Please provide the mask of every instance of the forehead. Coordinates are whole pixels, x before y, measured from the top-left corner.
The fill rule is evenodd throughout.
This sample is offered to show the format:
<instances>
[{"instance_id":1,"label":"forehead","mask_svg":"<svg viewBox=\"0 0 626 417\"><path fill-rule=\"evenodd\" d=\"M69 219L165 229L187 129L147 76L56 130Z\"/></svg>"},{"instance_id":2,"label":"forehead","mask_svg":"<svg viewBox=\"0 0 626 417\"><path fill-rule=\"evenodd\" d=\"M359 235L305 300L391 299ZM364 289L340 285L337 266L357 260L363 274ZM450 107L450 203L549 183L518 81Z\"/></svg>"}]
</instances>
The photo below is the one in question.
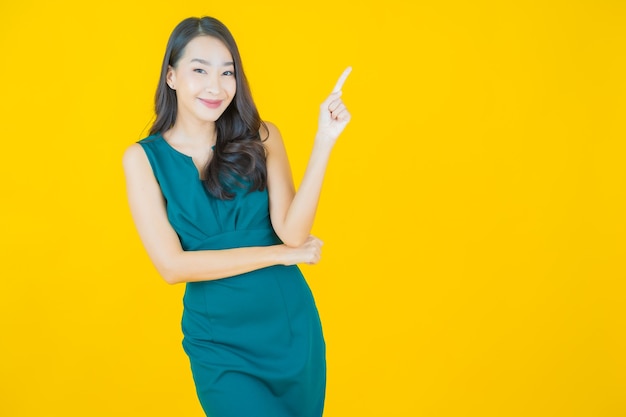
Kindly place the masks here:
<instances>
[{"instance_id":1,"label":"forehead","mask_svg":"<svg viewBox=\"0 0 626 417\"><path fill-rule=\"evenodd\" d=\"M202 59L210 62L215 61L221 61L220 63L228 61L232 61L232 55L229 50L223 42L215 37L205 35L203 36L198 36L191 40L186 46L183 54L182 59L188 62L193 59Z\"/></svg>"}]
</instances>

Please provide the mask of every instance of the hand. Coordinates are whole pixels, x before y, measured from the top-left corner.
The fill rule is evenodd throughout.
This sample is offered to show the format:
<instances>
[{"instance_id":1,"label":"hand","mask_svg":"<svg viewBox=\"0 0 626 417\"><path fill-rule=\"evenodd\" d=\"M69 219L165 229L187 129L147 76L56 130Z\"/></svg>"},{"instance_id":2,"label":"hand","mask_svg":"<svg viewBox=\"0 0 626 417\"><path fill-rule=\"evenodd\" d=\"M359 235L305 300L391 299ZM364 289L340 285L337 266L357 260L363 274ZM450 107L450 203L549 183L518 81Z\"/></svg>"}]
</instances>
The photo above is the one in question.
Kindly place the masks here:
<instances>
[{"instance_id":1,"label":"hand","mask_svg":"<svg viewBox=\"0 0 626 417\"><path fill-rule=\"evenodd\" d=\"M348 76L353 68L347 67L339 78L332 92L325 101L321 104L317 137L321 140L327 141L330 145L334 144L339 135L341 134L352 117L341 99L343 85Z\"/></svg>"},{"instance_id":2,"label":"hand","mask_svg":"<svg viewBox=\"0 0 626 417\"><path fill-rule=\"evenodd\" d=\"M283 245L284 250L284 257L282 261L283 265L292 265L300 263L315 264L319 262L321 255L321 247L323 243L321 240L313 236L309 236L305 242L305 243L298 247L290 247Z\"/></svg>"}]
</instances>

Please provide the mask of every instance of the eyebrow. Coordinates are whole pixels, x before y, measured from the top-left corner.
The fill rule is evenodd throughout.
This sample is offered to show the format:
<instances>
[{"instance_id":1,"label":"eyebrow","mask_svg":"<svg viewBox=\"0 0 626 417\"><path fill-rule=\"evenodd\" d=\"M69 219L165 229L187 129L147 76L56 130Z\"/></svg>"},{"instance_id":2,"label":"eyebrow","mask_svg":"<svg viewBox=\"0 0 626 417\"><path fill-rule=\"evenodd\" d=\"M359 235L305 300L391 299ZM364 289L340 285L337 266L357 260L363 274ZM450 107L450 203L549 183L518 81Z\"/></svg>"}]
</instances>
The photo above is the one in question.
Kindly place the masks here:
<instances>
[{"instance_id":1,"label":"eyebrow","mask_svg":"<svg viewBox=\"0 0 626 417\"><path fill-rule=\"evenodd\" d=\"M209 61L199 58L194 58L189 62L197 62L207 66L211 66L211 64ZM221 65L224 66L234 66L234 62L225 62Z\"/></svg>"}]
</instances>

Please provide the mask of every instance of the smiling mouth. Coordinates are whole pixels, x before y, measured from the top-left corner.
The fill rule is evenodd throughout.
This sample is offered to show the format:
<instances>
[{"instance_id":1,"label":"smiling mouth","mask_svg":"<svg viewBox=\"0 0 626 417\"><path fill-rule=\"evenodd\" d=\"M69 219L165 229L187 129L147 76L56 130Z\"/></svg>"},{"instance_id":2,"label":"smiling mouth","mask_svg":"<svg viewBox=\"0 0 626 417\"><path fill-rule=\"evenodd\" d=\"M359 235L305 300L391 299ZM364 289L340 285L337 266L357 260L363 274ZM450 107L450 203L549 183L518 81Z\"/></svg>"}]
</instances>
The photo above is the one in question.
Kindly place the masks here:
<instances>
[{"instance_id":1,"label":"smiling mouth","mask_svg":"<svg viewBox=\"0 0 626 417\"><path fill-rule=\"evenodd\" d=\"M210 108L216 108L220 106L223 101L224 100L215 100L199 99L201 103Z\"/></svg>"}]
</instances>

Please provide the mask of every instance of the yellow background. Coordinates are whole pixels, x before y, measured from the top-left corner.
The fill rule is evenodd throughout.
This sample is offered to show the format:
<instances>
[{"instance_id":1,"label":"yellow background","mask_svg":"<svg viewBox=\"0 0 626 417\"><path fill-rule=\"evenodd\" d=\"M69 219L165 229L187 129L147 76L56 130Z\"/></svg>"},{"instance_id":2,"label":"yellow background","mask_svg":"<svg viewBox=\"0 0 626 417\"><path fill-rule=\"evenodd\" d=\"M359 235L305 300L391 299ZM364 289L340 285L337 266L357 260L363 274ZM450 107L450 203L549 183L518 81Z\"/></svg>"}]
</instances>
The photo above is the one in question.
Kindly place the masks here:
<instances>
[{"instance_id":1,"label":"yellow background","mask_svg":"<svg viewBox=\"0 0 626 417\"><path fill-rule=\"evenodd\" d=\"M167 36L185 16L214 15L228 25L238 42L261 116L282 128L297 182L304 170L315 129L318 106L347 64L355 68L343 91L354 118L332 156L315 230L325 242L322 264L303 268L317 300L326 333L329 371L326 417L365 416L626 416L626 145L626 3L616 0L558 1L317 1L313 2L113 1L97 3L21 0L0 5L0 116L2 120L0 160L1 235L0 340L0 416L200 416L179 328L183 286L167 286L152 268L134 230L125 200L121 156L125 147L144 136L152 116L152 100Z\"/></svg>"}]
</instances>

